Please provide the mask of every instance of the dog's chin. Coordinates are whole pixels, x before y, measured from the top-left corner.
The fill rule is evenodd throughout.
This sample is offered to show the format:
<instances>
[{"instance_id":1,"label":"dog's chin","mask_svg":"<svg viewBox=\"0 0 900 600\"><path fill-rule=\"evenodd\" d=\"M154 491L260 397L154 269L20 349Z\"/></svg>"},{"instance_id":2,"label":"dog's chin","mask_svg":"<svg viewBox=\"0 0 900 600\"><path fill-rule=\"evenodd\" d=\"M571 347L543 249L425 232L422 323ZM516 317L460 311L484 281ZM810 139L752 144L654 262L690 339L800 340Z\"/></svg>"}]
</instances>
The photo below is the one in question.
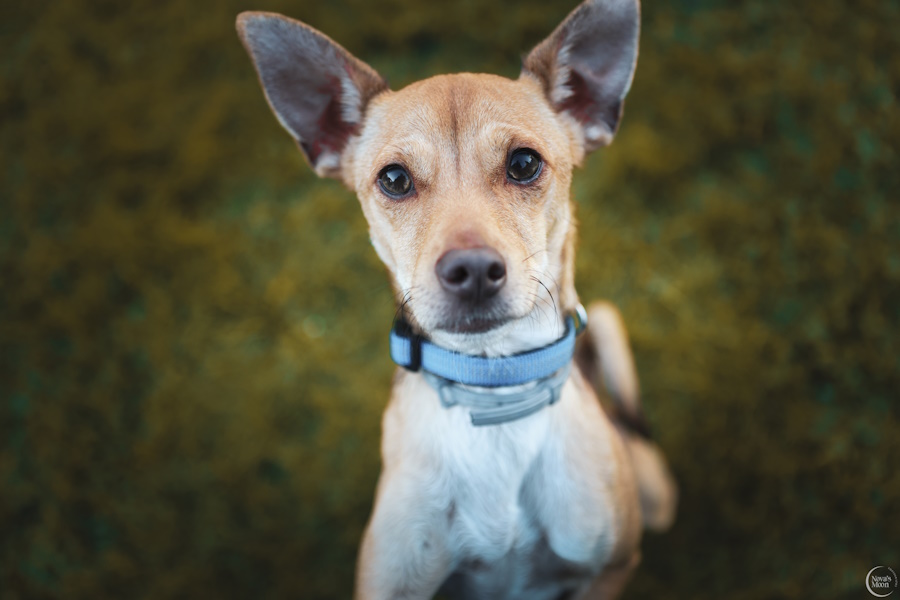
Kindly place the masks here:
<instances>
[{"instance_id":1,"label":"dog's chin","mask_svg":"<svg viewBox=\"0 0 900 600\"><path fill-rule=\"evenodd\" d=\"M436 330L452 334L470 335L487 333L497 329L508 323L512 319L506 318L471 318L463 321L443 324L435 328Z\"/></svg>"}]
</instances>

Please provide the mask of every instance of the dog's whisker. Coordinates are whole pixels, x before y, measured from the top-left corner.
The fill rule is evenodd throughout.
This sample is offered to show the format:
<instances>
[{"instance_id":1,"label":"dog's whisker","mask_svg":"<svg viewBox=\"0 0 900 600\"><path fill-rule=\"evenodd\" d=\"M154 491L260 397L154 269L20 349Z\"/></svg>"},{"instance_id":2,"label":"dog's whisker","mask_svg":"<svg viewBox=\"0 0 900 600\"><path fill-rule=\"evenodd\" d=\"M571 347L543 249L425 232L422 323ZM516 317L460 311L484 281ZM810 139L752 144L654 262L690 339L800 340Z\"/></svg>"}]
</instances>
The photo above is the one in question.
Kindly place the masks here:
<instances>
[{"instance_id":1,"label":"dog's whisker","mask_svg":"<svg viewBox=\"0 0 900 600\"><path fill-rule=\"evenodd\" d=\"M559 315L557 304L552 292L550 290L540 279L537 279L538 284L542 286L546 291L550 298L553 304L554 315ZM560 332L560 336L561 334L563 332Z\"/></svg>"},{"instance_id":2,"label":"dog's whisker","mask_svg":"<svg viewBox=\"0 0 900 600\"><path fill-rule=\"evenodd\" d=\"M413 299L412 294L413 290L418 286L413 286L394 295L399 296L398 301L398 305L394 317L394 321L396 321L400 318L406 318L408 315L406 308Z\"/></svg>"},{"instance_id":3,"label":"dog's whisker","mask_svg":"<svg viewBox=\"0 0 900 600\"><path fill-rule=\"evenodd\" d=\"M522 262L526 262L538 254L542 252L547 252L547 249L539 249L525 258Z\"/></svg>"}]
</instances>

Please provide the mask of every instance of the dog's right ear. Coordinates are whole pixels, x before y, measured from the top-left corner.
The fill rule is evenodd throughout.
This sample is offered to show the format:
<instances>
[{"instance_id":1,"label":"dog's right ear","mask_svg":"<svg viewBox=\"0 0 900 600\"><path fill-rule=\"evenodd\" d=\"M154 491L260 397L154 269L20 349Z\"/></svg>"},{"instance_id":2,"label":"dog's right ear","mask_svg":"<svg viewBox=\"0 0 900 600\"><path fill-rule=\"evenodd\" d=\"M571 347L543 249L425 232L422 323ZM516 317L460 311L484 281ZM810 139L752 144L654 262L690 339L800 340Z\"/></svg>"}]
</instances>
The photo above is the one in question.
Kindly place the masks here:
<instances>
[{"instance_id":1,"label":"dog's right ear","mask_svg":"<svg viewBox=\"0 0 900 600\"><path fill-rule=\"evenodd\" d=\"M274 13L244 12L237 17L238 34L252 59L269 104L282 126L294 137L307 159L319 175L339 177L341 156L349 138L358 132L367 104L371 98L389 88L386 82L378 73L323 34L300 22Z\"/></svg>"}]
</instances>

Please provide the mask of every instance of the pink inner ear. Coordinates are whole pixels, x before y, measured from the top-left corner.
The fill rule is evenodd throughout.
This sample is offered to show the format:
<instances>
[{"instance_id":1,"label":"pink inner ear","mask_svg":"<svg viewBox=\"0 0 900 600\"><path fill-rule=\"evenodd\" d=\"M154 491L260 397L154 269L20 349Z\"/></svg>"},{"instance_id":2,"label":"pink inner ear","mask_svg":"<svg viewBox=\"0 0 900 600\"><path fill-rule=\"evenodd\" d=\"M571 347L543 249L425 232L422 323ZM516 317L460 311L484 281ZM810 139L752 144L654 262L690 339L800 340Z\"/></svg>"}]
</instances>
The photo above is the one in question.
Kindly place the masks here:
<instances>
[{"instance_id":1,"label":"pink inner ear","mask_svg":"<svg viewBox=\"0 0 900 600\"><path fill-rule=\"evenodd\" d=\"M341 98L342 90L340 80L336 77L330 77L326 85L316 89L319 93L330 98L329 102L316 121L317 127L317 136L310 142L304 142L300 145L315 165L321 153L328 152L340 153L349 138L358 132L358 124L351 124L344 121Z\"/></svg>"},{"instance_id":2,"label":"pink inner ear","mask_svg":"<svg viewBox=\"0 0 900 600\"><path fill-rule=\"evenodd\" d=\"M587 124L591 122L594 110L595 103L588 87L583 78L574 70L570 70L568 79L565 84L570 93L560 104L556 109L566 111L583 124Z\"/></svg>"},{"instance_id":3,"label":"pink inner ear","mask_svg":"<svg viewBox=\"0 0 900 600\"><path fill-rule=\"evenodd\" d=\"M565 85L571 92L567 98L560 103L557 109L568 113L585 126L592 125L602 122L612 135L616 132L622 101L603 102L604 98L600 97L597 90L592 91L582 75L573 68Z\"/></svg>"}]
</instances>

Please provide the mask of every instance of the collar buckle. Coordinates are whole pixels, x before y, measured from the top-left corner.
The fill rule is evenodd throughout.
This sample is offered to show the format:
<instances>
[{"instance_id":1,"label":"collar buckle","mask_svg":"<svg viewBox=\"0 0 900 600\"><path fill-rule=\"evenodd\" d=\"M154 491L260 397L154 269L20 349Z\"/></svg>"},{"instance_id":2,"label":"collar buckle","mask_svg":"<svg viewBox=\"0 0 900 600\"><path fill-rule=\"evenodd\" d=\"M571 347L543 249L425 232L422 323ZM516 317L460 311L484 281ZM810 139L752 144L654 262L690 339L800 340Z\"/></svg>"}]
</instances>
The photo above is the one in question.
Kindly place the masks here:
<instances>
[{"instance_id":1,"label":"collar buckle","mask_svg":"<svg viewBox=\"0 0 900 600\"><path fill-rule=\"evenodd\" d=\"M537 412L546 406L554 405L559 399L562 386L568 378L571 365L567 365L555 373L535 381L524 389L508 393L500 393L497 388L474 388L448 380L423 370L426 380L437 393L443 408L458 406L469 408L469 415L472 425L477 427L502 424L521 419Z\"/></svg>"},{"instance_id":2,"label":"collar buckle","mask_svg":"<svg viewBox=\"0 0 900 600\"><path fill-rule=\"evenodd\" d=\"M422 366L422 344L423 340L422 336L416 334L409 323L404 319L397 319L394 324L391 334L391 356L395 363L410 371L415 372L420 370Z\"/></svg>"}]
</instances>

